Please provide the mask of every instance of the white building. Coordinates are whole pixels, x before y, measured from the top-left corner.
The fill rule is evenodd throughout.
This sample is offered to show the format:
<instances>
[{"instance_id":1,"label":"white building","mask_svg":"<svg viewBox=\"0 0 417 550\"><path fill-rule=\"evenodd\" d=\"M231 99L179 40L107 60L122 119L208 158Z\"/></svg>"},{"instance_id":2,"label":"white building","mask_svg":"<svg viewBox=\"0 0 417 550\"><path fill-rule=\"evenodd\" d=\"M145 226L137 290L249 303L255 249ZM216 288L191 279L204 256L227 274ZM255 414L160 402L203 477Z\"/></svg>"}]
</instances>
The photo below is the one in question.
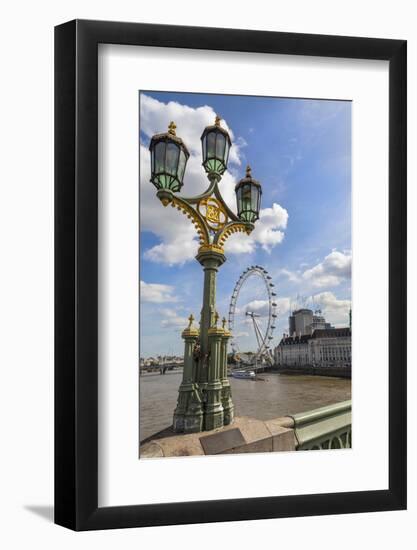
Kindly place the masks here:
<instances>
[{"instance_id":1,"label":"white building","mask_svg":"<svg viewBox=\"0 0 417 550\"><path fill-rule=\"evenodd\" d=\"M275 364L279 366L321 366L325 367L346 366L351 366L351 332L350 328L332 328L330 329L315 329L312 335L290 336L284 336L279 344L274 351Z\"/></svg>"}]
</instances>

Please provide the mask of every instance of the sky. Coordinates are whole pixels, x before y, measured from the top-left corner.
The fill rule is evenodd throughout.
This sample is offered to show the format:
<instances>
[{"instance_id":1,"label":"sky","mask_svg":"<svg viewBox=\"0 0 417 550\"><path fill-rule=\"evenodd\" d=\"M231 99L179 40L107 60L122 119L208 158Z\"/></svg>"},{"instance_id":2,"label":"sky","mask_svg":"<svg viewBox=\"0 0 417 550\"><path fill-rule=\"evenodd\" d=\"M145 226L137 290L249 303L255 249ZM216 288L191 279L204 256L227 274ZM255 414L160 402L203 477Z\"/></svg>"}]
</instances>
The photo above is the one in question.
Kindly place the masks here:
<instances>
[{"instance_id":1,"label":"sky","mask_svg":"<svg viewBox=\"0 0 417 550\"><path fill-rule=\"evenodd\" d=\"M191 313L198 319L200 314L203 288L203 271L195 257L198 247L197 235L189 220L176 209L164 208L156 196L156 189L150 182L150 163L149 142L153 134L165 132L171 120L175 121L177 135L183 139L190 153L181 194L189 196L205 191L208 181L202 165L200 137L205 127L213 124L217 113L232 139L228 168L220 184L222 194L229 207L236 211L235 183L244 177L247 163L252 167L252 176L261 183L263 192L260 216L251 235L235 234L225 244L226 261L219 270L217 280L217 309L221 317L227 317L231 293L242 271L253 264L261 265L269 272L277 293L278 315L272 346L276 346L288 328L288 316L291 309L304 306L320 309L328 321L337 326L347 326L351 296L351 102L343 101L181 93L147 91L139 93L140 111L139 153L140 157L140 353L143 357L183 353L181 334ZM266 292L260 279L250 278L239 296L235 321L235 334L241 351L254 351L256 344L251 321L244 314L249 309L258 312L261 329L266 325Z\"/></svg>"}]
</instances>

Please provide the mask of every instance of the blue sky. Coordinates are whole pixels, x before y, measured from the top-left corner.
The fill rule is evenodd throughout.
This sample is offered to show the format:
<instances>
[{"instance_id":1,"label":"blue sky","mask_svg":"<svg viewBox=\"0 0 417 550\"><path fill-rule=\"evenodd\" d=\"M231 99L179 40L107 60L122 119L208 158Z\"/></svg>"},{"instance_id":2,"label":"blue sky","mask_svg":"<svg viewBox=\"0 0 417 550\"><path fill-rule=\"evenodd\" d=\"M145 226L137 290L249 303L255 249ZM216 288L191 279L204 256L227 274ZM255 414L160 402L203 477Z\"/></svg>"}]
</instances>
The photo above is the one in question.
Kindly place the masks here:
<instances>
[{"instance_id":1,"label":"blue sky","mask_svg":"<svg viewBox=\"0 0 417 550\"><path fill-rule=\"evenodd\" d=\"M190 312L198 318L201 305L203 275L201 267L194 258L198 244L189 220L177 211L164 209L155 195L155 189L149 181L150 165L148 147L151 135L165 131L171 119L177 123L177 135L183 138L191 153L184 181L183 193L188 195L201 192L208 183L201 162L201 147L199 138L205 126L213 123L216 112L223 118L222 125L230 131L234 145L231 151L228 171L223 178L221 188L228 204L235 208L234 184L244 176L246 163L252 166L252 176L261 182L263 191L261 216L253 236L237 235L232 237L226 247L227 260L218 273L217 303L220 316L227 315L230 296L236 281L243 270L254 263L264 266L272 276L278 293L279 318L272 345L277 345L283 333L287 330L289 309L294 306L297 295L305 297L308 306L312 296L316 307L320 307L328 320L337 326L347 325L351 291L351 102L339 101L157 92L141 92L140 97L140 143L141 201L140 268L141 290L141 356L171 353L182 354L181 331ZM262 316L265 297L262 286L254 281L245 288L238 305L240 317L236 320L243 348L254 348L255 339L244 315L246 304L255 302Z\"/></svg>"}]
</instances>

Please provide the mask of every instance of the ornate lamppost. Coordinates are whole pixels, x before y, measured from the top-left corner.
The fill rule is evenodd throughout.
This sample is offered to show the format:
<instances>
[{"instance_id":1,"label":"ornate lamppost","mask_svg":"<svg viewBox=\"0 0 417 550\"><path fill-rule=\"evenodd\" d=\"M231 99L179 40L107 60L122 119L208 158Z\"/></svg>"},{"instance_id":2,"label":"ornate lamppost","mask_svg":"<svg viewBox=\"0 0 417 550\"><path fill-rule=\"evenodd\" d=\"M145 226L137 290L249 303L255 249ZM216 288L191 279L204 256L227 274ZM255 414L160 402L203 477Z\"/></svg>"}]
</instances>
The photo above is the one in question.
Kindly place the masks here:
<instances>
[{"instance_id":1,"label":"ornate lamppost","mask_svg":"<svg viewBox=\"0 0 417 550\"><path fill-rule=\"evenodd\" d=\"M219 327L216 306L216 277L218 269L226 260L223 247L226 240L231 234L238 232L250 234L259 215L262 190L260 183L251 177L251 169L247 166L246 177L239 181L235 188L237 200L237 216L232 212L222 198L218 185L227 167L231 142L229 134L220 124L221 119L217 116L214 125L205 128L201 137L202 145L203 166L207 174L209 185L204 193L190 197L182 197L176 194L181 188L189 153L183 141L176 134L176 125L171 121L167 133L154 135L150 142L151 162L151 181L157 189L157 196L165 207L170 205L185 214L196 228L200 244L196 258L204 269L204 291L199 330L193 326L194 316L189 317L189 326L183 331L182 336L185 342L183 379L180 386L177 406L174 412L173 427L176 432L195 432L217 428L231 423L233 419L233 406L227 372L227 342L231 335L227 329L225 318Z\"/></svg>"}]
</instances>

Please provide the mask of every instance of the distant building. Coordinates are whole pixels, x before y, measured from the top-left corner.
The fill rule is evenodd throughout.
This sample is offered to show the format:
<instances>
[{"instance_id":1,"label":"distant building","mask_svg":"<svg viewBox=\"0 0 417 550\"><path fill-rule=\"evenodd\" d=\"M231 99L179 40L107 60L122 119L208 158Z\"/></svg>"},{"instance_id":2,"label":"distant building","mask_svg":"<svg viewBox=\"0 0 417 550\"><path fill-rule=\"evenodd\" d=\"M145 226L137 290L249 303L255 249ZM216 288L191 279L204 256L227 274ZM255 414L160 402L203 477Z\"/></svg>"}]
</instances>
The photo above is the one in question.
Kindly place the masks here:
<instances>
[{"instance_id":1,"label":"distant building","mask_svg":"<svg viewBox=\"0 0 417 550\"><path fill-rule=\"evenodd\" d=\"M313 322L313 311L309 309L299 309L293 313L295 321L295 333L302 336L310 333L310 328Z\"/></svg>"},{"instance_id":2,"label":"distant building","mask_svg":"<svg viewBox=\"0 0 417 550\"><path fill-rule=\"evenodd\" d=\"M313 334L306 334L298 336L292 336L284 335L279 344L274 351L274 357L276 365L283 366L299 366L306 365L326 367L345 366L351 366L351 328L324 328L322 329L314 329Z\"/></svg>"},{"instance_id":3,"label":"distant building","mask_svg":"<svg viewBox=\"0 0 417 550\"><path fill-rule=\"evenodd\" d=\"M289 317L289 336L295 336L296 334L295 322L295 318L294 311Z\"/></svg>"},{"instance_id":4,"label":"distant building","mask_svg":"<svg viewBox=\"0 0 417 550\"><path fill-rule=\"evenodd\" d=\"M317 330L322 329L320 330L334 328L330 323L326 322L324 316L322 316L320 311L320 315L313 315L313 319L312 323L309 328L310 328L310 332L312 335L314 331Z\"/></svg>"},{"instance_id":5,"label":"distant building","mask_svg":"<svg viewBox=\"0 0 417 550\"><path fill-rule=\"evenodd\" d=\"M351 365L351 328L331 328L333 329L315 330L310 342L310 360L313 365L330 366L339 366L337 365L347 366Z\"/></svg>"},{"instance_id":6,"label":"distant building","mask_svg":"<svg viewBox=\"0 0 417 550\"><path fill-rule=\"evenodd\" d=\"M314 314L311 309L304 308L293 311L289 318L289 336L293 337L297 336L312 335L315 330L320 329L328 329L333 328L330 323L326 323L324 316L321 315L321 311L317 310Z\"/></svg>"},{"instance_id":7,"label":"distant building","mask_svg":"<svg viewBox=\"0 0 417 550\"><path fill-rule=\"evenodd\" d=\"M167 355L159 355L155 357L150 356L146 358L140 356L139 364L141 368L165 365L183 365L183 356Z\"/></svg>"},{"instance_id":8,"label":"distant building","mask_svg":"<svg viewBox=\"0 0 417 550\"><path fill-rule=\"evenodd\" d=\"M308 335L296 336L288 336L284 335L278 346L275 348L274 353L275 364L279 366L298 366L310 364L309 355L309 339L312 338Z\"/></svg>"}]
</instances>

